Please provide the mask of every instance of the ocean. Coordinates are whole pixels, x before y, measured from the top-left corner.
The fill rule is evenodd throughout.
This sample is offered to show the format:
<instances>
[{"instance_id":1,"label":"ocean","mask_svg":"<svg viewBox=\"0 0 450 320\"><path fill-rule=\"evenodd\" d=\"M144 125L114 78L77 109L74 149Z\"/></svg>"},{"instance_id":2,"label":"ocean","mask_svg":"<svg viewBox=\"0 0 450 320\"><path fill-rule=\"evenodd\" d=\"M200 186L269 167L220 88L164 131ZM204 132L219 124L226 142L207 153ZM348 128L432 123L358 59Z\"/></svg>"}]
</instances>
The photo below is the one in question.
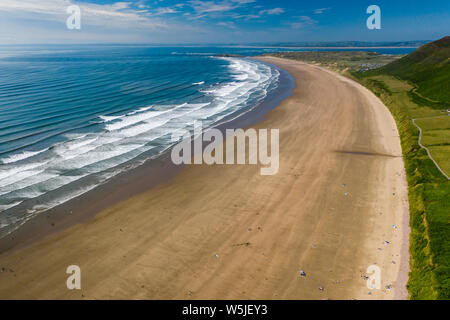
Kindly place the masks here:
<instances>
[{"instance_id":1,"label":"ocean","mask_svg":"<svg viewBox=\"0 0 450 320\"><path fill-rule=\"evenodd\" d=\"M202 121L204 128L211 127L250 111L275 93L280 83L280 71L272 66L246 58L220 57L216 55L226 53L250 56L286 50L274 48L231 47L169 47L94 45L78 46L0 46L0 239L33 217L93 189L120 173L141 165L149 159L155 158L172 146L171 133L183 129L192 130L195 122ZM366 49L387 54L406 54L414 49Z\"/></svg>"}]
</instances>

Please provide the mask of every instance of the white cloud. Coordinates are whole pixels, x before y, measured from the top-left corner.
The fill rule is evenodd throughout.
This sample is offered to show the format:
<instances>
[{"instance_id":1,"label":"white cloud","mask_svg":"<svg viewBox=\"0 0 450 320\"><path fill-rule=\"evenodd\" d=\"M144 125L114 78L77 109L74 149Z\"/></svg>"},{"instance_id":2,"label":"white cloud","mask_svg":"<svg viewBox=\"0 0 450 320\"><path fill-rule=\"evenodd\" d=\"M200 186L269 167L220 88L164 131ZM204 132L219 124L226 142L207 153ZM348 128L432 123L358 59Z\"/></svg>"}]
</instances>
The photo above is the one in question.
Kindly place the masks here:
<instances>
[{"instance_id":1,"label":"white cloud","mask_svg":"<svg viewBox=\"0 0 450 320\"><path fill-rule=\"evenodd\" d=\"M82 20L82 24L93 25L110 25L115 24L120 25L125 23L129 25L130 23L148 27L165 27L166 24L157 20L152 20L146 15L146 11L131 9L132 2L117 2L112 4L104 5L94 4L82 2L73 2L69 0L41 0L37 1L31 0L0 0L0 13L5 12L25 20L30 19L34 20L39 19L63 21L68 17L66 11L68 6L76 4L81 8Z\"/></svg>"},{"instance_id":2,"label":"white cloud","mask_svg":"<svg viewBox=\"0 0 450 320\"><path fill-rule=\"evenodd\" d=\"M220 12L229 11L234 9L238 6L232 3L234 2L227 2L223 1L223 2L208 1L192 0L193 1L189 1L190 6L195 10L197 14L201 14L215 12Z\"/></svg>"},{"instance_id":3,"label":"white cloud","mask_svg":"<svg viewBox=\"0 0 450 320\"><path fill-rule=\"evenodd\" d=\"M315 9L314 12L316 14L321 14L325 12L326 11L332 9L329 7L327 8L323 8Z\"/></svg>"},{"instance_id":4,"label":"white cloud","mask_svg":"<svg viewBox=\"0 0 450 320\"><path fill-rule=\"evenodd\" d=\"M139 0L121 0L108 4L97 4L89 3L90 0L0 0L0 43L80 43L121 42L136 43L140 42L167 43L196 43L221 41L228 42L235 41L238 29L243 34L238 38L243 41L254 41L256 33L261 41L272 35L268 30L254 31L245 31L245 21L279 15L286 13L283 8L262 7L257 5L255 0L188 0L182 3L166 5L166 1L158 0L149 1ZM67 7L74 4L81 7L81 30L68 30L66 26L66 20L69 16L66 11ZM300 28L305 25L314 23L314 20L303 17L297 17L284 24L293 28ZM242 25L236 25L238 18ZM206 23L201 18L208 18Z\"/></svg>"},{"instance_id":5,"label":"white cloud","mask_svg":"<svg viewBox=\"0 0 450 320\"><path fill-rule=\"evenodd\" d=\"M178 10L168 7L159 7L161 8L157 8L156 11L155 15L171 14L178 13L180 12Z\"/></svg>"},{"instance_id":6,"label":"white cloud","mask_svg":"<svg viewBox=\"0 0 450 320\"><path fill-rule=\"evenodd\" d=\"M252 3L256 2L256 0L230 0L233 2L241 4L245 4Z\"/></svg>"},{"instance_id":7,"label":"white cloud","mask_svg":"<svg viewBox=\"0 0 450 320\"><path fill-rule=\"evenodd\" d=\"M219 1L213 0L209 1L197 0L189 0L188 4L195 12L197 16L208 14L213 13L211 14L218 13L222 13L234 10L252 3L256 2L256 0L223 0Z\"/></svg>"},{"instance_id":8,"label":"white cloud","mask_svg":"<svg viewBox=\"0 0 450 320\"><path fill-rule=\"evenodd\" d=\"M235 24L232 22L226 22L222 21L222 22L217 23L217 25L222 26L228 28L235 29L237 28Z\"/></svg>"},{"instance_id":9,"label":"white cloud","mask_svg":"<svg viewBox=\"0 0 450 320\"><path fill-rule=\"evenodd\" d=\"M265 15L263 14L272 15L279 15L285 12L286 11L282 8L275 8L271 9L261 10L259 13L259 15Z\"/></svg>"}]
</instances>

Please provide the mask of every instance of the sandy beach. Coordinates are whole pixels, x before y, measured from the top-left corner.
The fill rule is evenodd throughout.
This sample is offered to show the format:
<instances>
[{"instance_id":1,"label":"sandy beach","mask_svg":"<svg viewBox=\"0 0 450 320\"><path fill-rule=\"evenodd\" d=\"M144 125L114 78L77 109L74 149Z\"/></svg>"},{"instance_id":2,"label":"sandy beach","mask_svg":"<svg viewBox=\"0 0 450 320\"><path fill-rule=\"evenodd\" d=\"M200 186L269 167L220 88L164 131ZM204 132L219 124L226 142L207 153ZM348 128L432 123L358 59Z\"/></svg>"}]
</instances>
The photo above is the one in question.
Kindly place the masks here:
<instances>
[{"instance_id":1,"label":"sandy beach","mask_svg":"<svg viewBox=\"0 0 450 320\"><path fill-rule=\"evenodd\" d=\"M55 232L23 248L4 253L0 257L0 268L6 268L0 275L0 299L404 299L408 297L406 289L409 267L408 239L409 223L407 188L399 136L394 120L388 110L376 96L355 82L319 67L277 58L265 57L260 59L286 70L295 78L296 86L291 97L285 100L253 128L280 129L280 170L276 176L260 176L260 167L247 165L215 166L200 165L188 166L167 182L101 210L96 216ZM82 290L68 290L66 286L66 268L70 265L79 265L82 273ZM381 267L381 289L368 290L365 278L367 268L372 265ZM306 277L301 277L299 270L306 272Z\"/></svg>"}]
</instances>

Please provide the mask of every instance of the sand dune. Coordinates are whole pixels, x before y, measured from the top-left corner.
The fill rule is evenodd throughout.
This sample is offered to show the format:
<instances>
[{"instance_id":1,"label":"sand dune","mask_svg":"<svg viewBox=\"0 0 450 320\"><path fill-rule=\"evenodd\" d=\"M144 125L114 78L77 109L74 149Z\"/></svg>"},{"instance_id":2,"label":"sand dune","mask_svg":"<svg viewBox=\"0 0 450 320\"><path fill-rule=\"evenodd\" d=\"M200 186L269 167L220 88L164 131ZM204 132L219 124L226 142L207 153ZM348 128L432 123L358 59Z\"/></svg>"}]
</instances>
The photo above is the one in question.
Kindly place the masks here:
<instances>
[{"instance_id":1,"label":"sand dune","mask_svg":"<svg viewBox=\"0 0 450 320\"><path fill-rule=\"evenodd\" d=\"M390 299L407 297L405 285L408 271L408 211L407 190L399 137L394 120L384 105L366 89L351 81L317 67L275 58L261 58L287 70L294 76L297 86L292 97L286 100L268 114L255 128L280 129L280 172L274 176L261 176L258 166L189 166L170 181L102 211L93 219L51 235L31 245L1 257L0 266L15 271L0 273L0 298L127 299ZM368 290L362 277L369 266L375 264L382 269L382 290ZM66 267L73 264L80 265L82 273L82 291L69 291L66 287ZM306 277L300 277L299 269L306 271Z\"/></svg>"}]
</instances>

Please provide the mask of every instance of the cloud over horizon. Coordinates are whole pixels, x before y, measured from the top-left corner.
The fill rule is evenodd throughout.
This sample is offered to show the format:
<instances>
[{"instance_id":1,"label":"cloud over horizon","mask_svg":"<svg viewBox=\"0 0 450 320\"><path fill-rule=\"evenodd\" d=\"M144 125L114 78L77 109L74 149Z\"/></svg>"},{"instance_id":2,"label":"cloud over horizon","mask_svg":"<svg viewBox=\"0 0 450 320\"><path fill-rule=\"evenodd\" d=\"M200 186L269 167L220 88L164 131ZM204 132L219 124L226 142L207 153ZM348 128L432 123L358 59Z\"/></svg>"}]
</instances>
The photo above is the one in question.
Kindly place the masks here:
<instances>
[{"instance_id":1,"label":"cloud over horizon","mask_svg":"<svg viewBox=\"0 0 450 320\"><path fill-rule=\"evenodd\" d=\"M447 0L436 0L432 9L425 1L416 8L408 7L410 11L400 10L401 5L394 5L386 0L380 0L383 16L384 29L378 32L368 32L365 27L366 9L360 2L352 0L347 3L329 0L320 0L316 2L280 0L275 3L270 0L138 0L121 1L92 0L0 0L0 44L17 43L143 42L148 43L236 43L273 41L376 40L412 40L413 36L422 39L431 39L444 34L450 27L448 22L450 6ZM69 5L78 5L81 10L82 30L67 30L65 23L68 16L66 10ZM423 25L419 32L410 26ZM407 0L398 0L406 5Z\"/></svg>"}]
</instances>

